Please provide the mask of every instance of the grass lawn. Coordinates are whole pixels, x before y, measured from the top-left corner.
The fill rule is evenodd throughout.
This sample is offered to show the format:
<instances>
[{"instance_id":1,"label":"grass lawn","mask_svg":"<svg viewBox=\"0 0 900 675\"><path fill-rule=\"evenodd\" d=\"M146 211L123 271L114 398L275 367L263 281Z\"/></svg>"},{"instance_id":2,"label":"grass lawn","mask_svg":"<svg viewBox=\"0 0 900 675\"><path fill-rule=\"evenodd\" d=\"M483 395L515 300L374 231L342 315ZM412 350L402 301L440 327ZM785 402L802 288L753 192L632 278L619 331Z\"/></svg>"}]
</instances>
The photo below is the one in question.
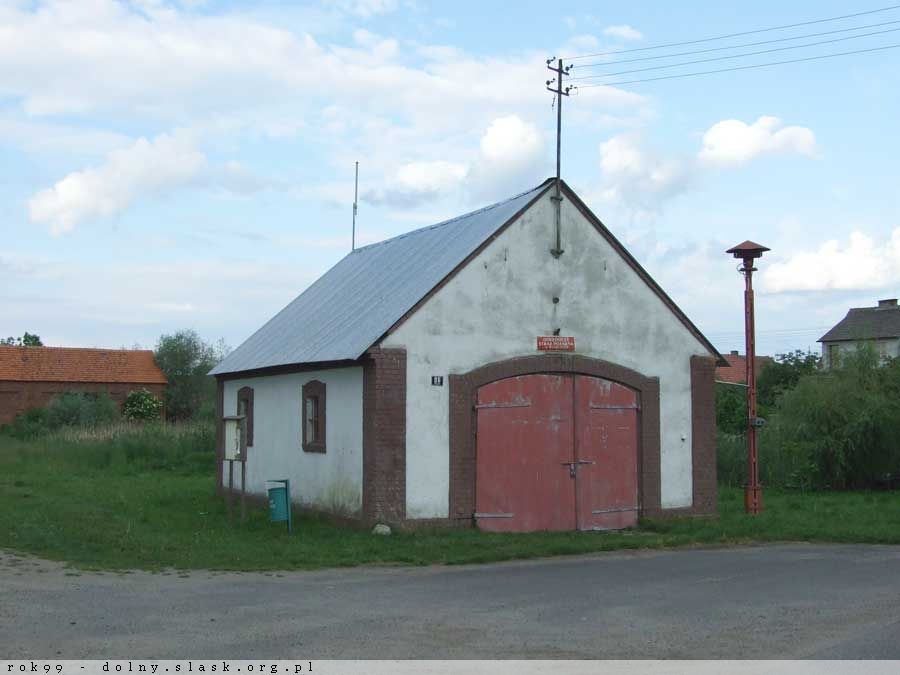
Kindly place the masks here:
<instances>
[{"instance_id":1,"label":"grass lawn","mask_svg":"<svg viewBox=\"0 0 900 675\"><path fill-rule=\"evenodd\" d=\"M471 563L627 549L781 541L851 542L900 544L900 492L806 493L765 492L766 513L754 518L744 516L741 490L721 489L718 519L684 519L643 522L638 530L618 533L572 533L488 534L475 531L427 530L381 537L363 531L334 527L314 517L296 516L294 536L287 535L283 524L270 524L263 509L251 509L248 523L229 525L224 501L215 496L211 452L191 450L191 437L181 442L149 433L79 442L59 438L23 443L0 435L0 548L96 569L147 569L284 570L385 563L422 565Z\"/></svg>"}]
</instances>

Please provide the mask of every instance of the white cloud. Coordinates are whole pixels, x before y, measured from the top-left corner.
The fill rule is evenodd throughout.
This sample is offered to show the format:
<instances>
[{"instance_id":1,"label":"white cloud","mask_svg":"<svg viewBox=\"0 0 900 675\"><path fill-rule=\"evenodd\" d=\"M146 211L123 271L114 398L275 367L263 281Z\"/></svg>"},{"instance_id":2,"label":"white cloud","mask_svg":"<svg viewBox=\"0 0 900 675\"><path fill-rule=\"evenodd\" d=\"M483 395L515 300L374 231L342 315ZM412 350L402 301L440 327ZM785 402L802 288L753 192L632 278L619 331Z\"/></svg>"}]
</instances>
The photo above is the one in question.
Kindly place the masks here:
<instances>
[{"instance_id":1,"label":"white cloud","mask_svg":"<svg viewBox=\"0 0 900 675\"><path fill-rule=\"evenodd\" d=\"M535 185L552 170L546 153L544 136L538 127L516 115L508 115L492 120L480 141L480 152L466 179L466 187L473 200L479 202L504 198Z\"/></svg>"},{"instance_id":2,"label":"white cloud","mask_svg":"<svg viewBox=\"0 0 900 675\"><path fill-rule=\"evenodd\" d=\"M811 129L796 126L784 127L778 118L764 115L751 125L737 120L723 120L713 125L704 134L701 148L695 157L666 157L648 148L639 132L620 133L599 145L601 180L599 191L594 196L608 205L623 207L628 218L634 222L648 224L655 219L666 202L688 190L703 178L707 170L714 168L735 169L764 155L790 152L813 156L817 150Z\"/></svg>"},{"instance_id":3,"label":"white cloud","mask_svg":"<svg viewBox=\"0 0 900 675\"><path fill-rule=\"evenodd\" d=\"M29 200L28 208L30 220L35 223L50 225L52 234L58 235L72 230L76 225L87 220L114 215L126 208L134 201L146 195L158 194L186 184L197 178L206 166L206 158L185 135L161 134L152 141L142 138L129 147L112 151L102 165L70 173L52 187L40 191Z\"/></svg>"},{"instance_id":4,"label":"white cloud","mask_svg":"<svg viewBox=\"0 0 900 675\"><path fill-rule=\"evenodd\" d=\"M398 6L397 0L328 0L327 4L335 7L343 11L362 18L370 18L378 15L390 13L396 10Z\"/></svg>"},{"instance_id":5,"label":"white cloud","mask_svg":"<svg viewBox=\"0 0 900 675\"><path fill-rule=\"evenodd\" d=\"M383 189L366 191L362 198L373 204L386 204L396 207L414 207L435 199L458 187L468 171L466 164L455 162L439 160L410 162L400 166L387 186Z\"/></svg>"},{"instance_id":6,"label":"white cloud","mask_svg":"<svg viewBox=\"0 0 900 675\"><path fill-rule=\"evenodd\" d=\"M836 240L825 241L815 251L796 253L785 261L773 263L767 266L762 273L763 288L769 292L876 289L900 283L900 228L895 228L888 239L880 241L860 231L852 231L845 245Z\"/></svg>"},{"instance_id":7,"label":"white cloud","mask_svg":"<svg viewBox=\"0 0 900 675\"><path fill-rule=\"evenodd\" d=\"M420 160L404 163L392 171L384 186L365 191L362 196L365 201L375 204L383 204L398 208L415 208L448 195L463 187L470 201L479 202L503 198L536 184L547 170L544 136L536 126L516 115L506 115L492 120L481 136L477 151L459 154L458 160Z\"/></svg>"},{"instance_id":8,"label":"white cloud","mask_svg":"<svg viewBox=\"0 0 900 675\"><path fill-rule=\"evenodd\" d=\"M605 28L603 31L604 36L630 41L642 40L644 36L641 32L628 25L612 25Z\"/></svg>"},{"instance_id":9,"label":"white cloud","mask_svg":"<svg viewBox=\"0 0 900 675\"><path fill-rule=\"evenodd\" d=\"M344 146L362 134L370 157L377 152L386 156L383 129L369 130L383 120L400 139L419 145L477 129L513 109L523 116L545 110L548 99L544 86L543 52L518 52L513 56L476 57L448 47L404 44L361 29L355 32L350 45L322 43L307 32L242 13L195 13L170 7L145 13L111 0L76 3L48 0L31 11L24 6L0 7L0 24L8 27L0 44L0 96L13 100L30 115L115 115L131 122L194 128L217 134L285 128L296 129L296 120L307 120L311 127L319 129L318 115L326 107L348 110L348 128L334 132ZM595 113L621 112L647 105L643 96L612 87L600 87L579 93ZM395 3L341 2L343 9L367 13L389 10ZM403 58L413 49L422 58Z\"/></svg>"},{"instance_id":10,"label":"white cloud","mask_svg":"<svg viewBox=\"0 0 900 675\"><path fill-rule=\"evenodd\" d=\"M362 157L369 198L406 209L451 194L455 182L466 198L473 202L505 197L539 181L553 170L544 153L543 137L528 120L546 118L548 101L543 52L517 52L513 55L475 56L453 47L405 43L359 28L347 43L323 43L299 28L305 22L272 22L246 12L197 13L169 5L139 7L109 0L75 3L49 0L32 5L0 6L0 25L9 27L0 40L0 95L12 101L19 115L41 123L42 116L63 116L96 128L100 119L117 119L119 127L189 129L199 152L209 150L232 152L246 137L254 141L297 140L327 147L322 172L344 171ZM28 210L32 221L49 225L56 235L88 220L120 212L146 195L163 193L183 185L220 188L243 195L265 188L298 190L275 179L260 179L239 165L196 167L203 159L193 154L183 166L123 161L122 172L109 164L118 154L100 161L109 148L98 147L113 138L92 140L99 150L77 158L54 154L63 167L86 166L32 197ZM648 106L643 96L612 87L602 87L579 92L581 106L570 108L569 123L573 131L605 114L625 119ZM332 7L336 13L370 14L391 10L395 3L360 3L349 1ZM129 140L115 139L115 148L129 154ZM297 63L316 63L316 68L298 68Z\"/></svg>"},{"instance_id":11,"label":"white cloud","mask_svg":"<svg viewBox=\"0 0 900 675\"><path fill-rule=\"evenodd\" d=\"M493 120L481 140L480 145L482 155L485 160L493 164L504 164L515 166L530 162L543 151L543 140L538 128L515 115L510 115Z\"/></svg>"},{"instance_id":12,"label":"white cloud","mask_svg":"<svg viewBox=\"0 0 900 675\"><path fill-rule=\"evenodd\" d=\"M636 133L618 134L600 145L601 197L604 201L618 203L635 210L653 212L659 209L664 202L684 192L690 187L694 173L691 161L674 158L665 158L648 149Z\"/></svg>"},{"instance_id":13,"label":"white cloud","mask_svg":"<svg viewBox=\"0 0 900 675\"><path fill-rule=\"evenodd\" d=\"M397 173L398 184L404 188L419 192L441 192L456 186L465 175L467 170L465 165L459 163L444 161L432 161L428 162L414 162L403 165Z\"/></svg>"},{"instance_id":14,"label":"white cloud","mask_svg":"<svg viewBox=\"0 0 900 675\"><path fill-rule=\"evenodd\" d=\"M123 134L96 128L18 118L10 113L0 117L0 143L11 146L17 146L29 153L40 156L43 161L64 159L69 160L73 157L88 159L102 157L112 150L128 144L133 140Z\"/></svg>"},{"instance_id":15,"label":"white cloud","mask_svg":"<svg viewBox=\"0 0 900 675\"><path fill-rule=\"evenodd\" d=\"M809 128L796 126L784 127L782 122L775 116L762 116L750 125L734 119L720 121L707 130L703 137L703 145L698 158L704 163L711 166L735 166L745 163L763 155L794 153L813 157L816 152L815 136Z\"/></svg>"}]
</instances>

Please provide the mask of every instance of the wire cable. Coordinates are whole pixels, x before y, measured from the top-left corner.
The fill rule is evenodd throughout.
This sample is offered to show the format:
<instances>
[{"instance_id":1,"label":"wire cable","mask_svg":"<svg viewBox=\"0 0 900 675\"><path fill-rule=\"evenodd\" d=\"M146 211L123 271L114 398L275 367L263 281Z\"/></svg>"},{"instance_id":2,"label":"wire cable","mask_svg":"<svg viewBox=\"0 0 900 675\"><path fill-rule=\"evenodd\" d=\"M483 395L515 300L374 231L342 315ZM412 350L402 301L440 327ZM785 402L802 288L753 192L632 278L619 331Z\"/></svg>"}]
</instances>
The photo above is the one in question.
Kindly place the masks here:
<instances>
[{"instance_id":1,"label":"wire cable","mask_svg":"<svg viewBox=\"0 0 900 675\"><path fill-rule=\"evenodd\" d=\"M900 31L900 27L885 30L815 42L743 53L703 59L632 69L609 73L588 75L571 77L570 80L584 80L615 76L632 73L679 67L681 66L720 61L789 50L800 49L824 44L828 44L871 36Z\"/></svg>"},{"instance_id":2,"label":"wire cable","mask_svg":"<svg viewBox=\"0 0 900 675\"><path fill-rule=\"evenodd\" d=\"M775 39L728 46L681 52L662 55L640 57L638 58L583 64L574 64L573 67L578 69L638 62L707 53L776 43L848 32L897 24L900 20L893 20L873 24L869 24L855 27Z\"/></svg>"},{"instance_id":3,"label":"wire cable","mask_svg":"<svg viewBox=\"0 0 900 675\"><path fill-rule=\"evenodd\" d=\"M759 33L835 21L888 11L899 8L899 4L876 9L833 17L748 31L740 32L694 40L663 44L659 45L598 53L588 54L567 57L563 59L569 61L573 60L641 51L695 44Z\"/></svg>"},{"instance_id":4,"label":"wire cable","mask_svg":"<svg viewBox=\"0 0 900 675\"><path fill-rule=\"evenodd\" d=\"M881 51L898 48L900 43L873 48L849 51L781 61L741 66L705 71L631 80L573 86L582 89L610 86L615 86L690 77L774 66L832 58L849 55Z\"/></svg>"}]
</instances>

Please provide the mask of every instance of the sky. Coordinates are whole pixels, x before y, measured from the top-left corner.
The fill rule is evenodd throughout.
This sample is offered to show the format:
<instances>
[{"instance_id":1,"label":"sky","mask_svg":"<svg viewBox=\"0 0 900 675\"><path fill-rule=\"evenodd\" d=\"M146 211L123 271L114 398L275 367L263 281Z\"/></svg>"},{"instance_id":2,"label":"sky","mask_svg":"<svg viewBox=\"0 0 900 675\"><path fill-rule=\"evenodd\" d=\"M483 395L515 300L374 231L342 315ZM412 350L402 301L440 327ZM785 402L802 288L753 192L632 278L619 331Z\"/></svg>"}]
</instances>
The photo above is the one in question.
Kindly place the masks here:
<instances>
[{"instance_id":1,"label":"sky","mask_svg":"<svg viewBox=\"0 0 900 675\"><path fill-rule=\"evenodd\" d=\"M365 244L443 220L525 191L554 173L556 118L545 59L649 47L843 15L886 5L820 1L732 3L695 2L425 2L421 0L348 0L243 2L79 0L75 2L0 0L0 335L39 334L47 345L152 348L160 335L187 328L235 347L350 250L354 162L360 161L358 242ZM767 355L808 348L849 309L900 295L900 48L857 55L691 78L580 88L563 101L563 177L721 351L743 348L743 281L726 249L748 238L769 247L756 274L758 351ZM900 28L900 9L849 19L674 49L680 51L896 21L871 32ZM900 43L900 31L742 60L758 63ZM572 77L655 65L644 61L611 67L607 62L661 51L573 60ZM572 82L583 85L727 67L728 61Z\"/></svg>"}]
</instances>

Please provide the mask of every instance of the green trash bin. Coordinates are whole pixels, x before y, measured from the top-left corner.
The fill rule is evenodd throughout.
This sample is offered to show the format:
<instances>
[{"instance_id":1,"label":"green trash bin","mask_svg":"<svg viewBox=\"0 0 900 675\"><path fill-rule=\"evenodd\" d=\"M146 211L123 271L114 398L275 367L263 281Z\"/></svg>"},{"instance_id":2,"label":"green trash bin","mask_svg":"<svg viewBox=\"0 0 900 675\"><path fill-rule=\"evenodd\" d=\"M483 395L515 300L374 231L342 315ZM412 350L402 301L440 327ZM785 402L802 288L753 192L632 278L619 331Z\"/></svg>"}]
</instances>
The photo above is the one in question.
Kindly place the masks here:
<instances>
[{"instance_id":1,"label":"green trash bin","mask_svg":"<svg viewBox=\"0 0 900 675\"><path fill-rule=\"evenodd\" d=\"M292 520L290 490L290 481L286 479L266 481L269 483L282 483L283 485L268 488L269 508L269 516L270 522L287 522L288 532L292 533Z\"/></svg>"}]
</instances>

